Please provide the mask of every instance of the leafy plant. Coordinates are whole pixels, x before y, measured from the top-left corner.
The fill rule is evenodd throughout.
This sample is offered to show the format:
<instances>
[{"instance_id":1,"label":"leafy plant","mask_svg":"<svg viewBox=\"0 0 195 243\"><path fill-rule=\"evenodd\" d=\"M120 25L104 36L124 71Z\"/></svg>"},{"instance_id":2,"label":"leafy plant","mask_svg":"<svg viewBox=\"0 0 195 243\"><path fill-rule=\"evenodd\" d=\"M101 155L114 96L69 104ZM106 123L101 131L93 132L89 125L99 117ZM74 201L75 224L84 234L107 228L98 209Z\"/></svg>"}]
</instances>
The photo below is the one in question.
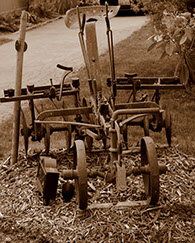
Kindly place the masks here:
<instances>
[{"instance_id":1,"label":"leafy plant","mask_svg":"<svg viewBox=\"0 0 195 243\"><path fill-rule=\"evenodd\" d=\"M152 44L149 46L148 51L152 50L154 47L163 49L163 52L160 58L164 58L166 56L171 56L175 54L179 56L177 64L175 70L175 77L179 72L180 81L185 85L187 90L190 90L191 84L195 84L195 56L194 52L195 48L195 16L188 12L177 14L169 13L165 10L163 13L160 24L158 25L158 29L156 29L156 33L149 38L152 40Z\"/></svg>"},{"instance_id":2,"label":"leafy plant","mask_svg":"<svg viewBox=\"0 0 195 243\"><path fill-rule=\"evenodd\" d=\"M9 13L2 15L0 15L0 31L3 31L7 32L5 31L13 32L18 31L20 22L21 11L17 10L14 10Z\"/></svg>"},{"instance_id":3,"label":"leafy plant","mask_svg":"<svg viewBox=\"0 0 195 243\"><path fill-rule=\"evenodd\" d=\"M146 12L147 9L145 5L143 0L129 0L130 5L130 9L134 11L136 13L142 12Z\"/></svg>"},{"instance_id":4,"label":"leafy plant","mask_svg":"<svg viewBox=\"0 0 195 243\"><path fill-rule=\"evenodd\" d=\"M35 2L35 3L33 2L29 5L28 10L32 15L33 13L36 17L40 18L38 17L45 18L52 18L54 17L54 13L55 9L53 5L54 4L48 3L46 2L48 1L44 1L42 2Z\"/></svg>"}]
</instances>

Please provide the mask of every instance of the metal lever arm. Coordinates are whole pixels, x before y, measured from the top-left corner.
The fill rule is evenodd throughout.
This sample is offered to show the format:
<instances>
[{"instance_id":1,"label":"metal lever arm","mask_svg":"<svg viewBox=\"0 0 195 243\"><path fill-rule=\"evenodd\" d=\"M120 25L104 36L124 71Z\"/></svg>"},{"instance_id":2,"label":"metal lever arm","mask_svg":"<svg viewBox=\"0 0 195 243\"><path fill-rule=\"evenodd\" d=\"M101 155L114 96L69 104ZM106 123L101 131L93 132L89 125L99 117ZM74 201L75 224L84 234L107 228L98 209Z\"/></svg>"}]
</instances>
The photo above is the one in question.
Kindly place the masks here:
<instances>
[{"instance_id":1,"label":"metal lever arm","mask_svg":"<svg viewBox=\"0 0 195 243\"><path fill-rule=\"evenodd\" d=\"M108 48L109 52L110 64L111 80L112 86L112 93L113 99L116 94L116 88L114 86L114 82L116 77L115 76L115 69L114 54L113 39L113 35L112 31L110 27L110 23L108 13L108 5L106 2L106 15L105 19L107 28L107 33L106 31L107 36Z\"/></svg>"}]
</instances>

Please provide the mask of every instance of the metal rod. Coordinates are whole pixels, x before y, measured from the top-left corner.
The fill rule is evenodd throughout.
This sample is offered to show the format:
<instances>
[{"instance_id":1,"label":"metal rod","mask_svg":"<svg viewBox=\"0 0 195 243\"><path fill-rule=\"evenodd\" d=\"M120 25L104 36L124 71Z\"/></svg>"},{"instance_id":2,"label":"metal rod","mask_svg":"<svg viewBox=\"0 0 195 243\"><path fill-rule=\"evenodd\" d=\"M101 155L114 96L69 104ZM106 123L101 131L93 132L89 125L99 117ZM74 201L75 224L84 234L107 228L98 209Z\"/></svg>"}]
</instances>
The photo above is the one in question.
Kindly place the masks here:
<instances>
[{"instance_id":1,"label":"metal rod","mask_svg":"<svg viewBox=\"0 0 195 243\"><path fill-rule=\"evenodd\" d=\"M64 121L45 121L35 120L35 123L42 124L62 124L73 125L82 126L90 128L101 128L101 127L100 125L90 124L78 122Z\"/></svg>"},{"instance_id":2,"label":"metal rod","mask_svg":"<svg viewBox=\"0 0 195 243\"><path fill-rule=\"evenodd\" d=\"M23 95L21 96L17 95L13 97L10 97L0 98L0 103L10 102L17 101L28 100L32 99L36 99L49 98L50 96L50 94L48 93L44 93L42 94L37 94L27 95ZM74 89L76 90L64 91L63 92L62 96L64 96L75 95L78 91L78 89Z\"/></svg>"},{"instance_id":3,"label":"metal rod","mask_svg":"<svg viewBox=\"0 0 195 243\"><path fill-rule=\"evenodd\" d=\"M89 62L87 53L84 39L84 29L85 15L83 18L83 23L81 23L80 14L79 8L77 5L77 13L79 25L79 30L80 28L79 35L78 33L80 43L83 56L85 64L88 77L89 80L91 78L89 68Z\"/></svg>"},{"instance_id":4,"label":"metal rod","mask_svg":"<svg viewBox=\"0 0 195 243\"><path fill-rule=\"evenodd\" d=\"M119 123L119 127L121 127L127 123L128 123L136 119L141 117L148 116L148 114L140 114L136 115L132 117L130 117L126 119Z\"/></svg>"},{"instance_id":5,"label":"metal rod","mask_svg":"<svg viewBox=\"0 0 195 243\"><path fill-rule=\"evenodd\" d=\"M159 108L140 108L136 109L123 109L115 111L112 116L112 119L115 120L117 119L119 115L130 114L145 114L149 113L147 114L159 113Z\"/></svg>"},{"instance_id":6,"label":"metal rod","mask_svg":"<svg viewBox=\"0 0 195 243\"><path fill-rule=\"evenodd\" d=\"M110 23L108 15L108 3L106 3L106 17L105 20L106 18L107 33L106 31L107 35L108 47L109 51L110 63L111 73L112 81L115 80L115 71L114 56L113 40L113 36L112 31L110 28Z\"/></svg>"},{"instance_id":7,"label":"metal rod","mask_svg":"<svg viewBox=\"0 0 195 243\"><path fill-rule=\"evenodd\" d=\"M110 136L111 140L111 146L109 150L110 150L110 154L111 158L109 165L110 170L111 174L114 174L114 161L118 161L118 140L117 133L116 129L112 128L110 128L109 131Z\"/></svg>"},{"instance_id":8,"label":"metal rod","mask_svg":"<svg viewBox=\"0 0 195 243\"><path fill-rule=\"evenodd\" d=\"M58 109L56 110L47 110L43 112L38 115L37 120L45 120L46 118L57 117L72 115L76 115L87 114L92 113L92 107L77 107L75 108Z\"/></svg>"},{"instance_id":9,"label":"metal rod","mask_svg":"<svg viewBox=\"0 0 195 243\"><path fill-rule=\"evenodd\" d=\"M174 84L176 85L168 84L159 84L161 85L155 84L140 84L139 88L136 90L141 90L141 89L145 90L160 89L166 90L164 89L183 89L186 87L182 84ZM116 87L117 89L124 90L133 90L133 85L131 84L117 84Z\"/></svg>"}]
</instances>

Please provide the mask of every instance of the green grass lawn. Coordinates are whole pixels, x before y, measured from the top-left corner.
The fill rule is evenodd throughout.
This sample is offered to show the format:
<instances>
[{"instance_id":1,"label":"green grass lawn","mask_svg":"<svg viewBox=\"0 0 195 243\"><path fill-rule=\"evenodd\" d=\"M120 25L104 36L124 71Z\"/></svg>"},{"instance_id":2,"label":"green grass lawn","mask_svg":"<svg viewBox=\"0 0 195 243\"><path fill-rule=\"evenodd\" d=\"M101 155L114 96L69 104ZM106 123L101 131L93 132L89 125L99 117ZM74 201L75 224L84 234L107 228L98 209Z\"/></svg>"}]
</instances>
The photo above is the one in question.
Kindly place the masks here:
<instances>
[{"instance_id":1,"label":"green grass lawn","mask_svg":"<svg viewBox=\"0 0 195 243\"><path fill-rule=\"evenodd\" d=\"M153 49L150 53L147 50L151 43L147 40L149 36L151 36L153 32L153 28L151 24L148 24L135 32L129 37L115 46L115 54L116 76L124 76L124 73L136 73L140 76L173 76L175 66L177 61L176 57L159 59L162 53L160 49ZM172 115L173 129L173 146L178 146L181 151L187 154L195 155L195 93L193 88L191 93L187 93L183 90L178 91L174 90L161 92L161 102L162 108L170 111ZM1 130L0 155L2 157L10 154L11 142L12 118L10 120L0 125ZM109 58L107 52L100 57L102 81L103 85L103 92L108 98L109 94L109 89L106 85L106 80L110 75L109 70ZM81 85L81 97L89 96L87 76L85 68L81 68L77 74L79 76ZM132 143L137 143L143 135L143 129L133 127L128 130L131 135ZM163 132L159 134L150 132L150 136L154 138L155 142L165 144L166 142L164 130ZM52 135L53 143L53 147L57 144L65 145L64 133L57 136ZM123 103L127 99L128 93L119 96L124 98L120 98ZM32 147L34 148L40 148L40 143L35 143ZM62 138L62 143L59 142ZM42 140L41 144L43 144Z\"/></svg>"}]
</instances>

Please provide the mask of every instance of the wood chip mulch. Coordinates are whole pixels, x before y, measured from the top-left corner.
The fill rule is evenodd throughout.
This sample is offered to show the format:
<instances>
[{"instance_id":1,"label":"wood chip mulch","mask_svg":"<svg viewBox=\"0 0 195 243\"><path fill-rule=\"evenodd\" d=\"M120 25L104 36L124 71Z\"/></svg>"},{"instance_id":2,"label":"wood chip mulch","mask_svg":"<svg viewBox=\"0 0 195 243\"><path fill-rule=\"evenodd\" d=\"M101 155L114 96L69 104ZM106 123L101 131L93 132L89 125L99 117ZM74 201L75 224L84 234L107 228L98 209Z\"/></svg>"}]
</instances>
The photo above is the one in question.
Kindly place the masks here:
<instances>
[{"instance_id":1,"label":"wood chip mulch","mask_svg":"<svg viewBox=\"0 0 195 243\"><path fill-rule=\"evenodd\" d=\"M167 165L169 171L165 174L160 176L160 200L158 205L154 206L142 206L130 208L122 208L112 207L108 209L91 209L82 214L78 208L75 197L69 202L64 202L62 195L62 189L63 178L59 180L56 200L50 201L50 206L44 206L42 198L38 191L36 180L38 157L36 153L29 155L28 160L21 151L19 160L17 164L11 167L9 158L0 162L0 242L112 242L194 242L195 234L195 158L181 153L175 147L166 149L159 148L157 151L159 163L163 163ZM118 194L114 184L106 184L104 180L98 177L94 179L89 178L88 191L89 197L88 204L97 203L108 203L112 202L115 205L118 201L133 200L140 200L145 199L141 176L137 177L132 175L127 178L128 190L122 194ZM66 169L71 162L71 160L64 151L52 151L52 156L56 158L58 162L58 170ZM100 168L105 165L107 159L107 155L103 153L100 155L87 155L88 167L96 167ZM127 166L134 166L140 162L140 154L133 154L124 158Z\"/></svg>"}]
</instances>

